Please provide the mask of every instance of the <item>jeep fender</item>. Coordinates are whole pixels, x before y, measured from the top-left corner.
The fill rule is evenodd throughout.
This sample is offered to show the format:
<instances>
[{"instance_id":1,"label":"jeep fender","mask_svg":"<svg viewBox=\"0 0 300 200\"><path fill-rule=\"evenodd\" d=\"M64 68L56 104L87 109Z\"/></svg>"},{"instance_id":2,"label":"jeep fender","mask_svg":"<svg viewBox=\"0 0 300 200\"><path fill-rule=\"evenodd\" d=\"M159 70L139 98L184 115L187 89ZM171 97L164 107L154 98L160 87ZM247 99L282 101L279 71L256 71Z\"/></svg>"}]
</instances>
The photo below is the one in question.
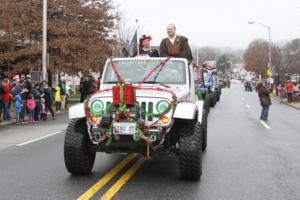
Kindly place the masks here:
<instances>
[{"instance_id":1,"label":"jeep fender","mask_svg":"<svg viewBox=\"0 0 300 200\"><path fill-rule=\"evenodd\" d=\"M203 101L196 101L196 103L183 102L178 104L177 103L176 109L174 114L174 118L183 119L187 119L192 120L196 118L196 116L198 120L201 124L202 123L203 107ZM198 116L195 115L197 114Z\"/></svg>"},{"instance_id":2,"label":"jeep fender","mask_svg":"<svg viewBox=\"0 0 300 200\"><path fill-rule=\"evenodd\" d=\"M202 125L202 119L204 108L204 101L196 101L198 113L198 120Z\"/></svg>"},{"instance_id":3,"label":"jeep fender","mask_svg":"<svg viewBox=\"0 0 300 200\"><path fill-rule=\"evenodd\" d=\"M69 110L69 119L75 119L82 118L86 116L84 103L81 103L70 107Z\"/></svg>"},{"instance_id":4,"label":"jeep fender","mask_svg":"<svg viewBox=\"0 0 300 200\"><path fill-rule=\"evenodd\" d=\"M197 105L193 103L186 102L182 102L177 104L176 109L174 114L174 118L185 119L191 119L189 120L195 119L196 114L197 110Z\"/></svg>"}]
</instances>

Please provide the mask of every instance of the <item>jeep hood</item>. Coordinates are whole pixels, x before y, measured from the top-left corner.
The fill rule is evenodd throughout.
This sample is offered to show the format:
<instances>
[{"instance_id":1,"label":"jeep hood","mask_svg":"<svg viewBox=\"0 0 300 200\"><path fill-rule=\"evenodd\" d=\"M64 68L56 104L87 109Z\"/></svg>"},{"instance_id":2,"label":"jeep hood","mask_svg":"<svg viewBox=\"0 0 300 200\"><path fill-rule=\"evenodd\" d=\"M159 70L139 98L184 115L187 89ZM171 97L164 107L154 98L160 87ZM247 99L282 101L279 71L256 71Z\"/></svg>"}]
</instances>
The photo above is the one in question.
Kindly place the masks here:
<instances>
[{"instance_id":1,"label":"jeep hood","mask_svg":"<svg viewBox=\"0 0 300 200\"><path fill-rule=\"evenodd\" d=\"M139 98L139 97L146 98L163 98L170 99L171 101L172 95L172 94L168 92L155 90L136 90L136 97ZM188 95L189 93L189 91L184 89L178 89L166 88L166 89L175 93L178 99L180 99ZM105 92L99 93L92 96L92 98L107 98L112 97L112 91L107 91ZM163 89L165 89L164 87Z\"/></svg>"}]
</instances>

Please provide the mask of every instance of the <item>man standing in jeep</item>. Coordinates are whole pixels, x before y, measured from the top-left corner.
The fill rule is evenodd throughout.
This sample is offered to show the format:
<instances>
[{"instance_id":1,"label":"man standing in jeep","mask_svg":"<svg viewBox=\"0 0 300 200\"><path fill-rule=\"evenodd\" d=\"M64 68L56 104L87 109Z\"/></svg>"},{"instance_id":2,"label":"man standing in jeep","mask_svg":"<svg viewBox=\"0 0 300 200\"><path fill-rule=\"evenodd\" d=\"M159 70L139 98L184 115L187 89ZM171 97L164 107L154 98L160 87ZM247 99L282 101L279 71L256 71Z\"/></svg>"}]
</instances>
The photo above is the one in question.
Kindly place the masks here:
<instances>
[{"instance_id":1,"label":"man standing in jeep","mask_svg":"<svg viewBox=\"0 0 300 200\"><path fill-rule=\"evenodd\" d=\"M161 42L160 47L160 53L161 57L165 57L170 56L178 58L185 58L188 60L189 64L191 63L193 59L192 54L190 47L188 43L188 39L186 37L182 36L176 35L176 29L175 25L171 24L169 24L167 28L167 31L168 37L163 39Z\"/></svg>"}]
</instances>

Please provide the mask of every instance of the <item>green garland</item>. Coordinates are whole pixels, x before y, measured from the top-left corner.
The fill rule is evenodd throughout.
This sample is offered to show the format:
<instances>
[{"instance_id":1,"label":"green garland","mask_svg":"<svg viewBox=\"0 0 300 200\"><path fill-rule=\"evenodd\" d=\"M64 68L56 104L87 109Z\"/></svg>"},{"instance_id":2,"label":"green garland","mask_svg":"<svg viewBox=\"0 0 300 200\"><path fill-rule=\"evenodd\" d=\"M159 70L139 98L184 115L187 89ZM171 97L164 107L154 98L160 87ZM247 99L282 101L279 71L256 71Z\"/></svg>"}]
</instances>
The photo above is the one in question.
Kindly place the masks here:
<instances>
[{"instance_id":1,"label":"green garland","mask_svg":"<svg viewBox=\"0 0 300 200\"><path fill-rule=\"evenodd\" d=\"M137 101L135 104L135 106L138 110L139 111L140 111L142 115L145 115L156 118L160 117L162 114L163 113L159 113L155 114L157 113L148 112L139 105ZM168 108L164 113L166 114L170 112L174 107L174 105L170 106L168 106Z\"/></svg>"},{"instance_id":2,"label":"green garland","mask_svg":"<svg viewBox=\"0 0 300 200\"><path fill-rule=\"evenodd\" d=\"M195 91L196 97L197 95L198 100L203 100L202 93L199 91Z\"/></svg>"},{"instance_id":3,"label":"green garland","mask_svg":"<svg viewBox=\"0 0 300 200\"><path fill-rule=\"evenodd\" d=\"M111 144L113 140L113 133L112 135L113 129L113 124L117 122L115 118L116 118L116 116L120 117L121 114L129 116L129 113L128 113L126 104L124 104L124 98L123 83L119 83L120 89L120 101L118 109L115 117L111 123L108 132L109 133L108 138L106 144L107 146ZM155 118L159 118L162 114L166 114L170 112L174 107L176 105L176 101L173 105L170 106L169 104L168 109L161 113L159 113L147 112L145 109L140 106L138 102L134 102L134 107L143 115L149 116ZM136 141L140 140L143 133L143 132L139 127L138 122L131 117L129 121L136 124L135 127L135 132L133 135L133 140ZM111 113L112 107L112 103L107 103L106 108L96 115L93 115L97 117L101 117L105 114ZM151 135L150 140L152 141L156 141L156 136ZM90 107L89 109L90 113L95 114L91 112Z\"/></svg>"}]
</instances>

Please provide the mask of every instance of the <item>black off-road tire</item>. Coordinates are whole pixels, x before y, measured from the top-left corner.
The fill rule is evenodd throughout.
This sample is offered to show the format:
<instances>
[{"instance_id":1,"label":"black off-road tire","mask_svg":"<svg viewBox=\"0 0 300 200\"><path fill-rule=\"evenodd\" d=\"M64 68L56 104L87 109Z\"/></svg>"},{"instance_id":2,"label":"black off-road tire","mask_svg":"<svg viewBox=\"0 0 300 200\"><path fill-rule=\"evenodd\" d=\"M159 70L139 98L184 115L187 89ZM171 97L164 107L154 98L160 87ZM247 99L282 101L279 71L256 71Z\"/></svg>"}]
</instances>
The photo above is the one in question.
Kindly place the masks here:
<instances>
[{"instance_id":1,"label":"black off-road tire","mask_svg":"<svg viewBox=\"0 0 300 200\"><path fill-rule=\"evenodd\" d=\"M220 94L217 94L217 96L216 101L219 102L220 98Z\"/></svg>"},{"instance_id":2,"label":"black off-road tire","mask_svg":"<svg viewBox=\"0 0 300 200\"><path fill-rule=\"evenodd\" d=\"M218 92L214 92L214 104L216 105L217 104Z\"/></svg>"},{"instance_id":3,"label":"black off-road tire","mask_svg":"<svg viewBox=\"0 0 300 200\"><path fill-rule=\"evenodd\" d=\"M208 114L206 110L204 108L202 119L202 151L205 151L207 147L207 122Z\"/></svg>"},{"instance_id":4,"label":"black off-road tire","mask_svg":"<svg viewBox=\"0 0 300 200\"><path fill-rule=\"evenodd\" d=\"M220 100L221 94L221 89L218 89L217 98L217 102L221 101Z\"/></svg>"},{"instance_id":5,"label":"black off-road tire","mask_svg":"<svg viewBox=\"0 0 300 200\"><path fill-rule=\"evenodd\" d=\"M72 119L69 123L65 136L64 149L64 159L67 170L69 172L73 175L86 175L90 174L94 164L96 152L91 152L88 148L88 143L90 142L88 137L86 125L85 120L79 119Z\"/></svg>"},{"instance_id":6,"label":"black off-road tire","mask_svg":"<svg viewBox=\"0 0 300 200\"><path fill-rule=\"evenodd\" d=\"M209 95L210 103L210 107L214 107L216 103L215 102L215 98L213 93L210 93Z\"/></svg>"},{"instance_id":7,"label":"black off-road tire","mask_svg":"<svg viewBox=\"0 0 300 200\"><path fill-rule=\"evenodd\" d=\"M201 151L202 145L202 128L200 123L198 122L186 122L186 123L183 129L181 130L179 142L179 166L181 177L181 178L191 180L197 180L201 177L202 171L202 155Z\"/></svg>"},{"instance_id":8,"label":"black off-road tire","mask_svg":"<svg viewBox=\"0 0 300 200\"><path fill-rule=\"evenodd\" d=\"M204 108L207 112L208 114L210 111L210 96L207 94L204 101Z\"/></svg>"}]
</instances>

